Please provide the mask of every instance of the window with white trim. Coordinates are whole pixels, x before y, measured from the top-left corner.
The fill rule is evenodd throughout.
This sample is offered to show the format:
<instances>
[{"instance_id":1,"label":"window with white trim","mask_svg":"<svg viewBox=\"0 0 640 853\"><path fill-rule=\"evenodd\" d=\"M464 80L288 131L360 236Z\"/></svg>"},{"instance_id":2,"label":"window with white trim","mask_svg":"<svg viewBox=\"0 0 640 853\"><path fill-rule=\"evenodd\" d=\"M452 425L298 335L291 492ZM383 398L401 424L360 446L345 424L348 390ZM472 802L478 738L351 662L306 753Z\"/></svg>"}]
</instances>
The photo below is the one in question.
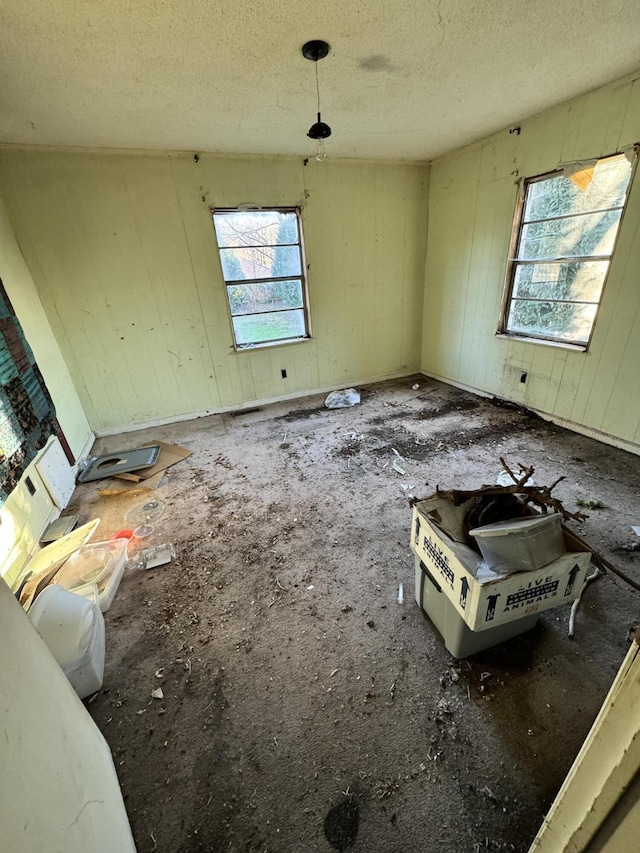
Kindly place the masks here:
<instances>
[{"instance_id":1,"label":"window with white trim","mask_svg":"<svg viewBox=\"0 0 640 853\"><path fill-rule=\"evenodd\" d=\"M633 171L632 163L624 154L618 154L593 163L525 179L521 201L517 210L507 275L507 285L499 332L509 335L584 347L588 345L608 272Z\"/></svg>"},{"instance_id":2,"label":"window with white trim","mask_svg":"<svg viewBox=\"0 0 640 853\"><path fill-rule=\"evenodd\" d=\"M310 338L307 303L306 266L304 257L299 209L293 208L271 208L267 209L214 209L213 217L233 331L235 349L241 349L299 341Z\"/></svg>"}]
</instances>

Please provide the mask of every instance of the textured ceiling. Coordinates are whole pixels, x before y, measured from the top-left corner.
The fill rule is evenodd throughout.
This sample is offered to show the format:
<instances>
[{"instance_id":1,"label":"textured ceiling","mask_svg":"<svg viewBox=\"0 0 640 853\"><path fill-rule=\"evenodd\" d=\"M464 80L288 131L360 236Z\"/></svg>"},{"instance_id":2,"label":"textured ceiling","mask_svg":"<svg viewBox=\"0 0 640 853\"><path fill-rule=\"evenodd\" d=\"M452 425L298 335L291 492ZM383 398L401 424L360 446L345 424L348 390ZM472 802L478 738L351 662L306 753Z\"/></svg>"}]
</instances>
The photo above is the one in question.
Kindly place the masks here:
<instances>
[{"instance_id":1,"label":"textured ceiling","mask_svg":"<svg viewBox=\"0 0 640 853\"><path fill-rule=\"evenodd\" d=\"M400 0L389 2L353 0L226 0L10 0L3 0L0 9L0 142L21 144L299 155L314 153L314 143L305 136L316 115L314 64L301 57L300 46L310 38L323 38L331 43L331 54L318 64L323 119L334 129L327 146L329 156L426 160L502 128L557 103L635 71L640 66L640 8L637 0Z\"/></svg>"}]
</instances>

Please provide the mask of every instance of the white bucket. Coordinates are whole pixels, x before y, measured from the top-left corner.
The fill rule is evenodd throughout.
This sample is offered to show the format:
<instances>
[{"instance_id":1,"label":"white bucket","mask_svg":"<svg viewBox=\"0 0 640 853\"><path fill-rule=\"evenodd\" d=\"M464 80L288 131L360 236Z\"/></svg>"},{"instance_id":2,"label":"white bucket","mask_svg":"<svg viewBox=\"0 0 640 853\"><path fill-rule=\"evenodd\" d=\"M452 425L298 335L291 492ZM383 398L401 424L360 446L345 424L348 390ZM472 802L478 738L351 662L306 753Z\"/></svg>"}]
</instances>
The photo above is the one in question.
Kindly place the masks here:
<instances>
[{"instance_id":1,"label":"white bucket","mask_svg":"<svg viewBox=\"0 0 640 853\"><path fill-rule=\"evenodd\" d=\"M97 591L94 587L93 600L75 594L56 584L44 588L29 611L29 618L80 697L84 698L99 689L102 684L105 656L104 631L104 619L97 603Z\"/></svg>"}]
</instances>

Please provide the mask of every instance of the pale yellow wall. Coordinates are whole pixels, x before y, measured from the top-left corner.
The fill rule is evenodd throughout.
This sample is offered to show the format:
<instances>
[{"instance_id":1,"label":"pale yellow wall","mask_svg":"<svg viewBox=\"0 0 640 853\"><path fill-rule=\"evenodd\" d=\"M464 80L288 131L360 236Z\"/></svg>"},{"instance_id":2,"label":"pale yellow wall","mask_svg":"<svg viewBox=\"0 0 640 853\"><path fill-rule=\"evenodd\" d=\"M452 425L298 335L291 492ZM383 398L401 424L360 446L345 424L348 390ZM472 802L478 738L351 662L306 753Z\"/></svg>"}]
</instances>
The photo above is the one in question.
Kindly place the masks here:
<instances>
[{"instance_id":1,"label":"pale yellow wall","mask_svg":"<svg viewBox=\"0 0 640 853\"><path fill-rule=\"evenodd\" d=\"M79 398L35 286L31 273L26 264L17 242L4 205L0 197L0 276L30 345L56 407L57 418L75 455L80 454L91 434L90 428Z\"/></svg>"},{"instance_id":2,"label":"pale yellow wall","mask_svg":"<svg viewBox=\"0 0 640 853\"><path fill-rule=\"evenodd\" d=\"M230 158L202 156L197 164L191 155L126 155L3 150L0 154L0 180L15 231L92 427L102 433L218 409L412 372L419 368L427 217L428 166L311 160L306 167L300 159ZM313 340L286 346L235 353L209 207L243 204L302 205L308 269Z\"/></svg>"},{"instance_id":3,"label":"pale yellow wall","mask_svg":"<svg viewBox=\"0 0 640 853\"><path fill-rule=\"evenodd\" d=\"M552 170L560 162L608 155L640 140L640 79L602 89L523 122L520 136L505 131L433 162L431 174L422 356L422 371L465 386L512 400L571 424L640 446L640 174L636 179L627 208L591 345L587 353L495 337L503 290L508 249L516 198L516 176L529 176ZM529 374L526 385L519 382L522 370Z\"/></svg>"},{"instance_id":4,"label":"pale yellow wall","mask_svg":"<svg viewBox=\"0 0 640 853\"><path fill-rule=\"evenodd\" d=\"M0 646L5 652L0 670L0 768L0 848L10 853L136 853L109 747L53 658L4 582L0 578Z\"/></svg>"}]
</instances>

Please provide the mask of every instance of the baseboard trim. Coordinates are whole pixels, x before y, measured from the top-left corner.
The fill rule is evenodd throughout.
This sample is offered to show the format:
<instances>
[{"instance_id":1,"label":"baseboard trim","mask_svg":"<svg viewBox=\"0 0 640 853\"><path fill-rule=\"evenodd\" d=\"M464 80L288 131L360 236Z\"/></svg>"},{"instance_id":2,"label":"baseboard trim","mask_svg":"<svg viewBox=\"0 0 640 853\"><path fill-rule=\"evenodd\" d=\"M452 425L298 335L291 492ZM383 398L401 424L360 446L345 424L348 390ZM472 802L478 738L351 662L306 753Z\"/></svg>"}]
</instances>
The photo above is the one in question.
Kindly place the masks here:
<instances>
[{"instance_id":1,"label":"baseboard trim","mask_svg":"<svg viewBox=\"0 0 640 853\"><path fill-rule=\"evenodd\" d=\"M420 374L484 398L490 398L497 397L533 413L545 420L572 431L640 456L640 445L607 433L535 408L527 406L520 401L497 395L475 387L432 372L421 370Z\"/></svg>"},{"instance_id":2,"label":"baseboard trim","mask_svg":"<svg viewBox=\"0 0 640 853\"><path fill-rule=\"evenodd\" d=\"M130 423L112 426L104 431L96 430L95 437L105 437L124 433L133 432L163 425L182 422L208 416L223 414L266 405L300 399L318 394L323 394L346 387L364 386L384 381L414 376L420 373L418 367L402 372L371 377L364 379L349 381L340 385L334 384L272 397L244 401L226 406L212 407L208 409L163 418L153 419L135 424Z\"/></svg>"}]
</instances>

